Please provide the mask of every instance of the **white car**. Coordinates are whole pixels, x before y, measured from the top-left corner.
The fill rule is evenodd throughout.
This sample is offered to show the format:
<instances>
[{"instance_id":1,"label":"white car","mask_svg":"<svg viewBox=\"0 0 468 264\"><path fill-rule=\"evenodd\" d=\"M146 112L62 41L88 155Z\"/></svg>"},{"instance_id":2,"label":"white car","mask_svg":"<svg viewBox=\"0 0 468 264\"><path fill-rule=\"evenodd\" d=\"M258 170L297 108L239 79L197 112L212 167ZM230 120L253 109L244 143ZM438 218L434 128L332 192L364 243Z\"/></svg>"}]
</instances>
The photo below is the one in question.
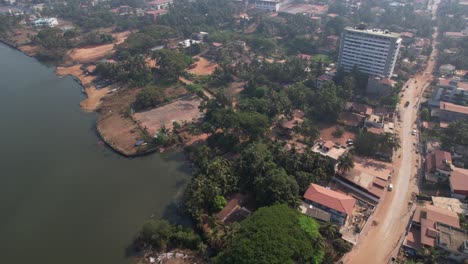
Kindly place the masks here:
<instances>
[{"instance_id":1,"label":"white car","mask_svg":"<svg viewBox=\"0 0 468 264\"><path fill-rule=\"evenodd\" d=\"M393 186L394 185L390 184L388 186L388 191L392 191L393 190Z\"/></svg>"},{"instance_id":2,"label":"white car","mask_svg":"<svg viewBox=\"0 0 468 264\"><path fill-rule=\"evenodd\" d=\"M414 135L416 135L417 131L414 129L413 129L411 134Z\"/></svg>"}]
</instances>

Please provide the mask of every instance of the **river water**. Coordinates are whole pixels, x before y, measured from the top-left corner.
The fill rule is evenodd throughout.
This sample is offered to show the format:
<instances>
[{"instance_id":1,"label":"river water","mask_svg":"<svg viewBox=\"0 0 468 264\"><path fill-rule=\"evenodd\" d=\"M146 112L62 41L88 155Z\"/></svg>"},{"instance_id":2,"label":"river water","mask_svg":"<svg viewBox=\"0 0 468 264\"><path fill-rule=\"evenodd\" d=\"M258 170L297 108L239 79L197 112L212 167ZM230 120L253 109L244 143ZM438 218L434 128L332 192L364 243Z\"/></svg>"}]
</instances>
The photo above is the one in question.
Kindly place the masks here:
<instances>
[{"instance_id":1,"label":"river water","mask_svg":"<svg viewBox=\"0 0 468 264\"><path fill-rule=\"evenodd\" d=\"M63 263L71 264L98 263L129 263L127 248L144 221L152 215L172 216L171 204L180 193L189 176L189 170L184 164L182 154L157 154L139 158L129 159L120 156L102 144L94 131L96 114L82 112L78 104L84 97L80 91L80 86L69 77L59 78L54 74L54 68L43 65L33 59L0 43L0 246L0 263L44 263L48 264Z\"/></svg>"}]
</instances>

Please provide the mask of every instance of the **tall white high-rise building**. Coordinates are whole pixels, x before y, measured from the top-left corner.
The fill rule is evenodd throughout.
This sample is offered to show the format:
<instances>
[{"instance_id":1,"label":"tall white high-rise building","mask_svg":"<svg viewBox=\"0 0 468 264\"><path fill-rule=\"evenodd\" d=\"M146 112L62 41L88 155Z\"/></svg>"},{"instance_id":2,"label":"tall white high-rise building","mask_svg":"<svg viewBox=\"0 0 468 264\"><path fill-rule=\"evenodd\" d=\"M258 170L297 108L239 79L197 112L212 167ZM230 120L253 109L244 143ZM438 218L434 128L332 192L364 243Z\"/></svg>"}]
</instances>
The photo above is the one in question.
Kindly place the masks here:
<instances>
[{"instance_id":1,"label":"tall white high-rise building","mask_svg":"<svg viewBox=\"0 0 468 264\"><path fill-rule=\"evenodd\" d=\"M348 72L356 65L361 72L383 77L391 78L398 55L401 42L402 41L399 34L390 32L388 30L366 29L364 26L354 27L346 27L341 36L339 58L338 60L339 66Z\"/></svg>"}]
</instances>

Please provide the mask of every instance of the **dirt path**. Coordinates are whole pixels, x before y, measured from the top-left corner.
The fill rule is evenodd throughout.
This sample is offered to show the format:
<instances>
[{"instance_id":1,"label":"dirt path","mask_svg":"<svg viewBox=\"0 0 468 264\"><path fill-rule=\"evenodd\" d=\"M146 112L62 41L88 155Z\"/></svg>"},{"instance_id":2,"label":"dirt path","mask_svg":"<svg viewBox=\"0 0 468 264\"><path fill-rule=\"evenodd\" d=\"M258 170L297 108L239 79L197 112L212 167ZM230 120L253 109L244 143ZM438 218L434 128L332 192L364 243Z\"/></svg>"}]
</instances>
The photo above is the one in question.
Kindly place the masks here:
<instances>
[{"instance_id":1,"label":"dirt path","mask_svg":"<svg viewBox=\"0 0 468 264\"><path fill-rule=\"evenodd\" d=\"M418 191L418 169L420 166L420 155L416 154L414 144L418 143L417 137L411 135L412 130L416 128L415 124L417 116L419 99L425 89L432 79L432 75L425 72L432 73L434 67L435 61L429 60L428 64L425 71L408 80L404 87L408 86L404 92L404 96L399 107L402 121L397 123L397 128L401 141L401 148L395 155L394 164L397 172L393 179L394 190L387 193L385 197L370 220L376 224L368 230L364 230L360 238L357 246L343 258L344 263L388 263L391 257L396 256L399 248L405 236L405 229L410 219L413 207L409 205L411 194ZM434 46L431 58L437 55L437 51ZM410 105L405 108L404 105L406 101L410 101ZM437 8L438 2L436 2L432 11ZM436 32L433 37L435 41L437 33Z\"/></svg>"},{"instance_id":2,"label":"dirt path","mask_svg":"<svg viewBox=\"0 0 468 264\"><path fill-rule=\"evenodd\" d=\"M82 63L93 62L99 59L112 54L115 52L114 46L123 43L130 33L130 31L126 31L118 33L112 34L116 40L114 43L84 48L79 48L70 50L68 54L72 61L76 61Z\"/></svg>"}]
</instances>

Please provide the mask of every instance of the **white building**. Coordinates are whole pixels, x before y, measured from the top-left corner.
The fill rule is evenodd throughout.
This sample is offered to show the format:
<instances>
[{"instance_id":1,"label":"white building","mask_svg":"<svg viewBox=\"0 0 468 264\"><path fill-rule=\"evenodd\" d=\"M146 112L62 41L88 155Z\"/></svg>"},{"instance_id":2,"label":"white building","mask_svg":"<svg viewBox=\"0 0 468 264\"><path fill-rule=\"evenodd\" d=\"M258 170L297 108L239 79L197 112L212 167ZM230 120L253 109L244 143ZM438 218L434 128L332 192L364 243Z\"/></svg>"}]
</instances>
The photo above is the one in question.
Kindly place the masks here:
<instances>
[{"instance_id":1,"label":"white building","mask_svg":"<svg viewBox=\"0 0 468 264\"><path fill-rule=\"evenodd\" d=\"M57 18L53 18L53 17L51 18L41 18L34 21L34 26L39 27L43 27L47 26L50 27L54 27L59 24Z\"/></svg>"},{"instance_id":2,"label":"white building","mask_svg":"<svg viewBox=\"0 0 468 264\"><path fill-rule=\"evenodd\" d=\"M165 10L169 9L169 6L173 4L173 0L154 0L152 1L146 3L148 4L146 4L149 9L156 10Z\"/></svg>"},{"instance_id":3,"label":"white building","mask_svg":"<svg viewBox=\"0 0 468 264\"><path fill-rule=\"evenodd\" d=\"M280 0L258 0L256 1L255 2L255 8L258 9L267 11L272 12L276 12L279 10L280 6L281 5Z\"/></svg>"},{"instance_id":4,"label":"white building","mask_svg":"<svg viewBox=\"0 0 468 264\"><path fill-rule=\"evenodd\" d=\"M399 34L393 33L386 30L368 29L360 26L355 28L349 27L345 28L341 37L340 50L338 62L340 67L342 67L346 72L352 70L354 66L357 66L360 71L371 75L382 76L387 78L391 78L399 52L400 46L402 40L399 36Z\"/></svg>"}]
</instances>

